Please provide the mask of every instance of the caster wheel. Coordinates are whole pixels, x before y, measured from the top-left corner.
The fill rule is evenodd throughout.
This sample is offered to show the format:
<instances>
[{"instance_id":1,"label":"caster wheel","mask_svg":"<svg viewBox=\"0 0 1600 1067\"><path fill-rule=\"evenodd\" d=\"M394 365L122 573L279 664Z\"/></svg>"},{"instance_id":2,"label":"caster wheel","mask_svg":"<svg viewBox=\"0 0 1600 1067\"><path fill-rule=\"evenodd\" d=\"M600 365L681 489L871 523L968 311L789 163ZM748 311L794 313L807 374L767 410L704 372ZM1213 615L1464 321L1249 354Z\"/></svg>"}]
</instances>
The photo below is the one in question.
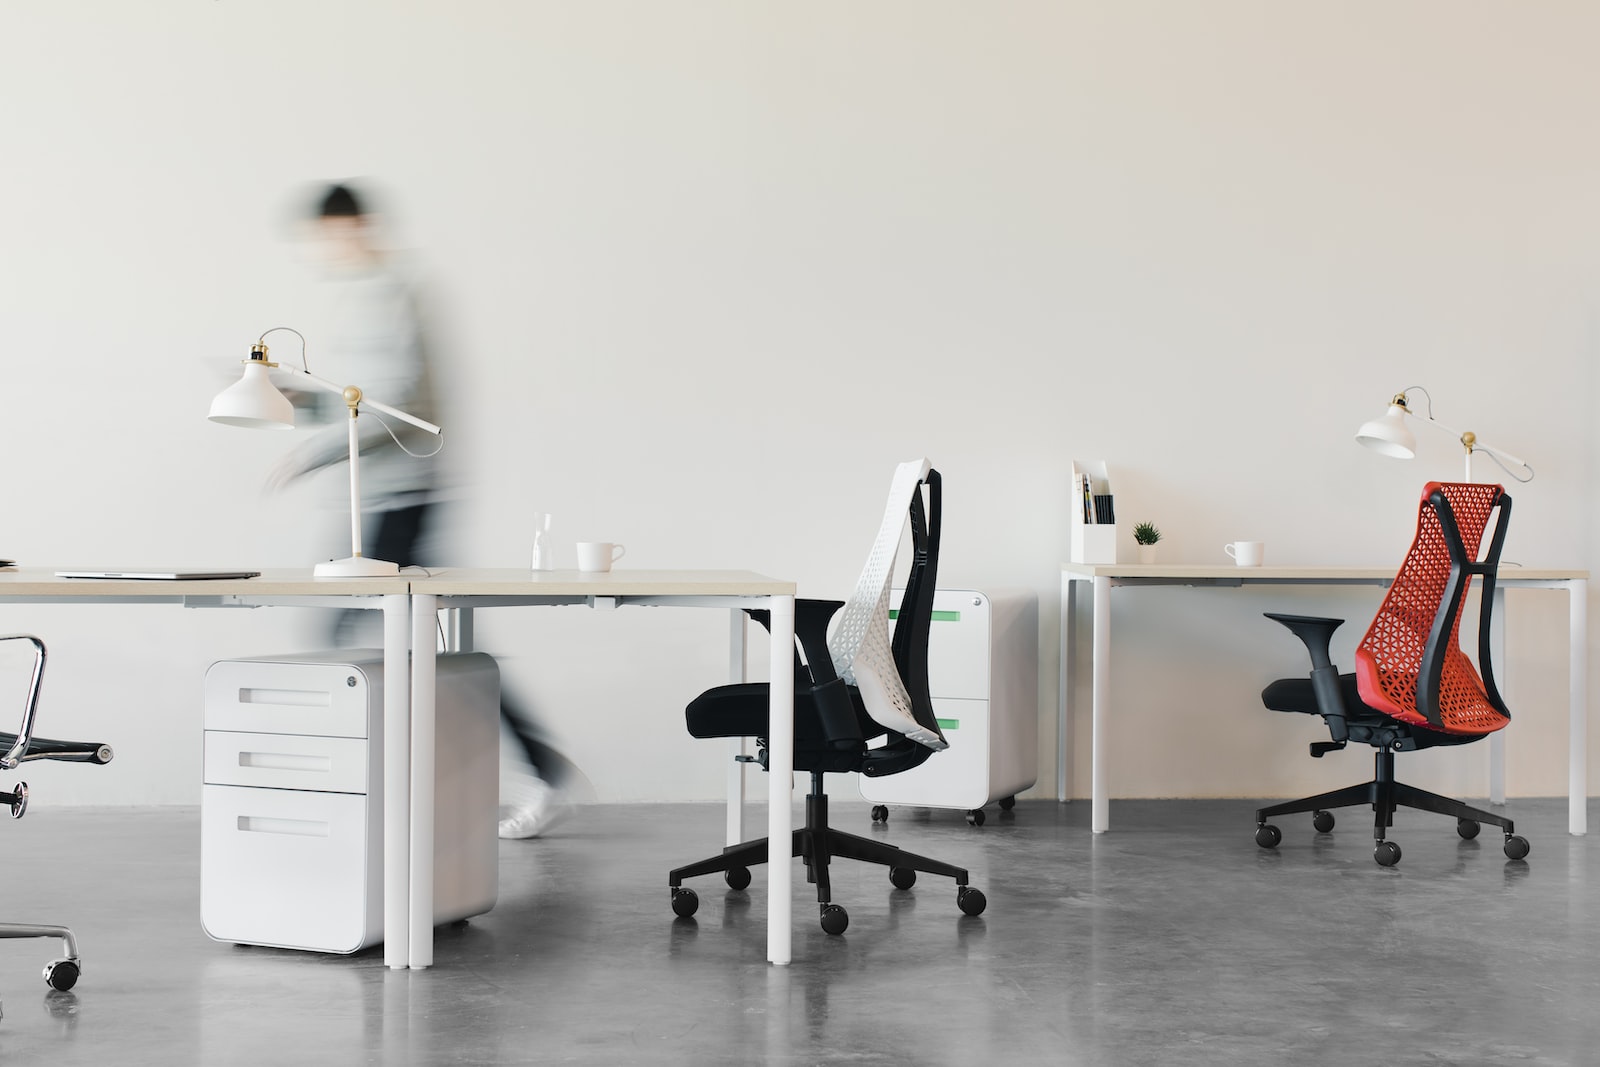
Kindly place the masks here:
<instances>
[{"instance_id":1,"label":"caster wheel","mask_svg":"<svg viewBox=\"0 0 1600 1067\"><path fill-rule=\"evenodd\" d=\"M1508 835L1505 840L1504 847L1504 853L1509 859L1518 860L1525 858L1530 850L1530 845L1526 839L1518 835Z\"/></svg>"},{"instance_id":2,"label":"caster wheel","mask_svg":"<svg viewBox=\"0 0 1600 1067\"><path fill-rule=\"evenodd\" d=\"M72 989L80 978L81 968L78 962L70 959L59 959L47 964L43 972L44 981L53 989L64 992Z\"/></svg>"},{"instance_id":3,"label":"caster wheel","mask_svg":"<svg viewBox=\"0 0 1600 1067\"><path fill-rule=\"evenodd\" d=\"M1394 841L1382 841L1377 844L1374 851L1374 859L1380 866L1391 867L1398 863L1402 854L1400 846Z\"/></svg>"},{"instance_id":4,"label":"caster wheel","mask_svg":"<svg viewBox=\"0 0 1600 1067\"><path fill-rule=\"evenodd\" d=\"M1009 811L1013 810L1016 804L1016 800L1014 796L1008 796L1000 799L998 803L1002 811Z\"/></svg>"},{"instance_id":5,"label":"caster wheel","mask_svg":"<svg viewBox=\"0 0 1600 1067\"><path fill-rule=\"evenodd\" d=\"M27 782L18 782L13 789L12 794L13 798L10 805L10 814L13 819L21 819L27 811L29 792Z\"/></svg>"},{"instance_id":6,"label":"caster wheel","mask_svg":"<svg viewBox=\"0 0 1600 1067\"><path fill-rule=\"evenodd\" d=\"M986 818L984 810L982 808L969 810L966 817L970 825L976 826L980 826L984 825Z\"/></svg>"},{"instance_id":7,"label":"caster wheel","mask_svg":"<svg viewBox=\"0 0 1600 1067\"><path fill-rule=\"evenodd\" d=\"M969 886L960 886L958 890L958 905L963 913L970 916L976 916L982 914L986 907L986 898L982 891Z\"/></svg>"},{"instance_id":8,"label":"caster wheel","mask_svg":"<svg viewBox=\"0 0 1600 1067\"><path fill-rule=\"evenodd\" d=\"M1268 849L1275 848L1281 841L1281 831L1276 826L1269 824L1260 824L1255 833L1255 841L1261 848Z\"/></svg>"},{"instance_id":9,"label":"caster wheel","mask_svg":"<svg viewBox=\"0 0 1600 1067\"><path fill-rule=\"evenodd\" d=\"M1470 840L1475 838L1479 835L1481 827L1477 821L1464 818L1459 818L1457 824L1457 831L1459 836L1464 839Z\"/></svg>"},{"instance_id":10,"label":"caster wheel","mask_svg":"<svg viewBox=\"0 0 1600 1067\"><path fill-rule=\"evenodd\" d=\"M698 895L691 889L680 887L673 887L671 900L673 911L680 917L687 918L693 916L698 908Z\"/></svg>"},{"instance_id":11,"label":"caster wheel","mask_svg":"<svg viewBox=\"0 0 1600 1067\"><path fill-rule=\"evenodd\" d=\"M890 881L896 889L908 890L916 883L917 873L914 869L897 867L890 870Z\"/></svg>"},{"instance_id":12,"label":"caster wheel","mask_svg":"<svg viewBox=\"0 0 1600 1067\"><path fill-rule=\"evenodd\" d=\"M751 883L752 877L749 868L740 866L731 868L724 873L725 882L732 890L745 890Z\"/></svg>"},{"instance_id":13,"label":"caster wheel","mask_svg":"<svg viewBox=\"0 0 1600 1067\"><path fill-rule=\"evenodd\" d=\"M825 933L832 935L840 935L847 929L849 920L846 910L841 906L830 903L822 907L820 916L821 926Z\"/></svg>"},{"instance_id":14,"label":"caster wheel","mask_svg":"<svg viewBox=\"0 0 1600 1067\"><path fill-rule=\"evenodd\" d=\"M1329 811L1318 811L1313 813L1313 827L1319 833L1329 833L1335 828L1335 816Z\"/></svg>"},{"instance_id":15,"label":"caster wheel","mask_svg":"<svg viewBox=\"0 0 1600 1067\"><path fill-rule=\"evenodd\" d=\"M874 805L871 810L871 819L875 823L887 822L888 816L888 808L884 805Z\"/></svg>"}]
</instances>

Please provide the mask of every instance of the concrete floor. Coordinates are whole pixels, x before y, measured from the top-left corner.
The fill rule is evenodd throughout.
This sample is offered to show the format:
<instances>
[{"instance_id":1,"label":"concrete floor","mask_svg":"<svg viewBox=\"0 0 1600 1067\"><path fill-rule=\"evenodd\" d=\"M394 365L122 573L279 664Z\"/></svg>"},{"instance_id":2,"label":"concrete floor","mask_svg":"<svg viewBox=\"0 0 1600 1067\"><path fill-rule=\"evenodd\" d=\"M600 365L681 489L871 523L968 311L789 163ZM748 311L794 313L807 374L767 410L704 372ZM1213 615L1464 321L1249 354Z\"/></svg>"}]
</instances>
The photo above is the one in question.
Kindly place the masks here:
<instances>
[{"instance_id":1,"label":"concrete floor","mask_svg":"<svg viewBox=\"0 0 1600 1067\"><path fill-rule=\"evenodd\" d=\"M1567 835L1565 801L1514 801L1509 810L1533 848L1527 862L1507 862L1491 833L1465 843L1446 818L1403 812L1395 831L1405 858L1392 870L1373 863L1367 818L1352 810L1332 835L1315 835L1306 816L1279 819L1286 839L1273 853L1256 848L1250 802L1120 802L1113 808L1117 831L1096 837L1087 832L1088 805L1027 802L975 829L954 813L894 808L887 829L870 830L866 805L835 803L835 823L968 866L990 900L983 917L961 916L950 883L926 876L910 892L893 891L883 870L845 863L835 869L835 898L850 910L849 932L829 938L804 907L790 968L764 963L765 874L744 894L701 878L701 909L693 920L674 919L664 882L667 869L716 850L723 820L718 805L588 806L546 840L501 843L501 901L492 913L438 934L436 968L415 974L385 970L379 949L348 959L210 943L198 928L198 813L191 809L67 811L38 804L23 821L2 826L6 861L0 913L7 921L68 922L79 934L86 972L73 993L48 992L38 971L59 945L29 940L0 945L0 1055L10 1064L717 1064L1422 1065L1600 1063L1600 839Z\"/></svg>"}]
</instances>

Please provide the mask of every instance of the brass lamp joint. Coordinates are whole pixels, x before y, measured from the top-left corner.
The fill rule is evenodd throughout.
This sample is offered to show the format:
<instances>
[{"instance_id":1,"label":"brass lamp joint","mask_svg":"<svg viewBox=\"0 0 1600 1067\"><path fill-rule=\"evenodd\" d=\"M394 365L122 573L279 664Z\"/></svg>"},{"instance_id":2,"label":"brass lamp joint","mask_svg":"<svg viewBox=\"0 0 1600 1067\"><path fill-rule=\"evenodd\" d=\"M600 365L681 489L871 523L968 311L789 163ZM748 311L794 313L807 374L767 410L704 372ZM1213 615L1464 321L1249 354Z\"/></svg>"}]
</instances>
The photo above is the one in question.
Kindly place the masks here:
<instances>
[{"instance_id":1,"label":"brass lamp joint","mask_svg":"<svg viewBox=\"0 0 1600 1067\"><path fill-rule=\"evenodd\" d=\"M358 418L358 409L363 395L360 388L350 384L344 388L342 394L352 419Z\"/></svg>"},{"instance_id":2,"label":"brass lamp joint","mask_svg":"<svg viewBox=\"0 0 1600 1067\"><path fill-rule=\"evenodd\" d=\"M1468 454L1472 453L1475 449L1476 437L1475 433L1471 431L1462 432L1460 439L1461 443Z\"/></svg>"},{"instance_id":3,"label":"brass lamp joint","mask_svg":"<svg viewBox=\"0 0 1600 1067\"><path fill-rule=\"evenodd\" d=\"M278 364L268 360L268 345L258 342L252 345L250 358L243 362L259 364L268 368L276 368Z\"/></svg>"}]
</instances>

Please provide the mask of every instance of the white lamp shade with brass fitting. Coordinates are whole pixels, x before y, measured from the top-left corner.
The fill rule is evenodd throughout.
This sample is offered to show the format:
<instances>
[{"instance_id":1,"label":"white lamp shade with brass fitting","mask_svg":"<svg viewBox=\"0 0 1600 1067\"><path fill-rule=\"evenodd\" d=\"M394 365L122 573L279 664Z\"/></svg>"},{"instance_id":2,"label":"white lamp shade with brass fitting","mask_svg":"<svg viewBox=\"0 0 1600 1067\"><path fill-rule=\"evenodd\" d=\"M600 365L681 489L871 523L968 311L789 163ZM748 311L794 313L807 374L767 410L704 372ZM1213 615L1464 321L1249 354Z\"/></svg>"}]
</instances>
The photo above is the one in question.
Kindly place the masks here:
<instances>
[{"instance_id":1,"label":"white lamp shade with brass fitting","mask_svg":"<svg viewBox=\"0 0 1600 1067\"><path fill-rule=\"evenodd\" d=\"M247 361L243 374L240 380L216 396L212 403L208 418L212 421L228 425L258 429L294 429L294 409L292 404L270 381L267 365L257 361Z\"/></svg>"},{"instance_id":2,"label":"white lamp shade with brass fitting","mask_svg":"<svg viewBox=\"0 0 1600 1067\"><path fill-rule=\"evenodd\" d=\"M1367 422L1360 427L1356 436L1357 442L1390 458L1411 459L1416 455L1416 439L1404 422L1409 409L1397 404L1391 404L1384 416Z\"/></svg>"}]
</instances>

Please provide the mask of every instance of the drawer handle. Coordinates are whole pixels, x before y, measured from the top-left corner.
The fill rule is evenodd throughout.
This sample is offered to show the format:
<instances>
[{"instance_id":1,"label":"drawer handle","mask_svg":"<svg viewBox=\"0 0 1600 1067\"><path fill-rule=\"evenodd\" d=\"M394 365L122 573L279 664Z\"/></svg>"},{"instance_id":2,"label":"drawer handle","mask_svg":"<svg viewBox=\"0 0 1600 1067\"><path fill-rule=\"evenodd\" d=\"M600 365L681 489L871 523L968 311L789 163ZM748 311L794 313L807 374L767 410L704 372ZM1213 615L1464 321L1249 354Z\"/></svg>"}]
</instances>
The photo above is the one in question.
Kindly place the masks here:
<instances>
[{"instance_id":1,"label":"drawer handle","mask_svg":"<svg viewBox=\"0 0 1600 1067\"><path fill-rule=\"evenodd\" d=\"M283 835L328 838L330 833L330 827L327 822L241 815L237 817L237 828L243 832L278 834Z\"/></svg>"},{"instance_id":2,"label":"drawer handle","mask_svg":"<svg viewBox=\"0 0 1600 1067\"><path fill-rule=\"evenodd\" d=\"M316 690L312 691L298 690L253 688L240 688L238 701L242 704L261 704L296 707L330 707L332 702L331 694L325 690Z\"/></svg>"},{"instance_id":3,"label":"drawer handle","mask_svg":"<svg viewBox=\"0 0 1600 1067\"><path fill-rule=\"evenodd\" d=\"M240 751L238 758L239 767L288 771L329 773L331 769L331 757L298 754Z\"/></svg>"}]
</instances>

